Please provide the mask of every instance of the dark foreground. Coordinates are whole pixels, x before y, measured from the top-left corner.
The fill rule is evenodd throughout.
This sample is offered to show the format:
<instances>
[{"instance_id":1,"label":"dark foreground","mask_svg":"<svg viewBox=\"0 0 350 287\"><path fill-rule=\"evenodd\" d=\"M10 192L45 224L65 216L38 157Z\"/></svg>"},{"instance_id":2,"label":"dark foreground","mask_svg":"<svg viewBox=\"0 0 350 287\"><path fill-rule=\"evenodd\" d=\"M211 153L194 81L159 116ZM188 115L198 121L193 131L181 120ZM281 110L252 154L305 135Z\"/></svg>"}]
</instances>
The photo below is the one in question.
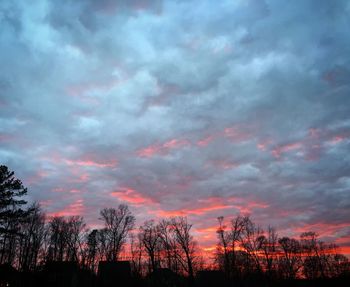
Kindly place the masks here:
<instances>
[{"instance_id":1,"label":"dark foreground","mask_svg":"<svg viewBox=\"0 0 350 287\"><path fill-rule=\"evenodd\" d=\"M85 270L80 269L77 264L69 262L51 262L45 266L42 270L35 272L20 272L8 265L4 265L0 266L0 287L7 287L11 286L16 287L44 286L57 287L128 287L162 287L160 286L169 287L226 287L230 286L245 287L280 287L341 287L350 286L350 276L344 276L337 278L328 278L311 280L301 279L288 280L284 279L272 279L262 275L253 274L244 278L227 279L221 271L199 271L193 279L175 274L171 270L164 268L159 269L144 278L133 276L128 262L117 262L113 263L105 262L100 265L98 274Z\"/></svg>"}]
</instances>

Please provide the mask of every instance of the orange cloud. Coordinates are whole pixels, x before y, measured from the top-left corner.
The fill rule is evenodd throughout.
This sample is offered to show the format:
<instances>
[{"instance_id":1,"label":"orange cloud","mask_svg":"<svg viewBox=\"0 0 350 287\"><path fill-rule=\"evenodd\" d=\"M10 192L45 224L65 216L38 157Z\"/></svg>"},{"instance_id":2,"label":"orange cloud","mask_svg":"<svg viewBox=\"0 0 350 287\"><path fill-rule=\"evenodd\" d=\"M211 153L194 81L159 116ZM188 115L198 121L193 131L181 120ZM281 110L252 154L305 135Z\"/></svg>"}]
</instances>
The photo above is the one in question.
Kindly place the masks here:
<instances>
[{"instance_id":1,"label":"orange cloud","mask_svg":"<svg viewBox=\"0 0 350 287\"><path fill-rule=\"evenodd\" d=\"M346 236L339 237L335 239L335 245L336 243L339 247L339 252L344 254L348 256L350 256L350 235L346 235Z\"/></svg>"},{"instance_id":2,"label":"orange cloud","mask_svg":"<svg viewBox=\"0 0 350 287\"><path fill-rule=\"evenodd\" d=\"M216 245L212 245L214 246L205 247L201 249L206 252L213 253L216 251L217 247Z\"/></svg>"},{"instance_id":3,"label":"orange cloud","mask_svg":"<svg viewBox=\"0 0 350 287\"><path fill-rule=\"evenodd\" d=\"M346 255L349 257L350 255L350 246L342 246L340 247L339 248L339 253Z\"/></svg>"}]
</instances>

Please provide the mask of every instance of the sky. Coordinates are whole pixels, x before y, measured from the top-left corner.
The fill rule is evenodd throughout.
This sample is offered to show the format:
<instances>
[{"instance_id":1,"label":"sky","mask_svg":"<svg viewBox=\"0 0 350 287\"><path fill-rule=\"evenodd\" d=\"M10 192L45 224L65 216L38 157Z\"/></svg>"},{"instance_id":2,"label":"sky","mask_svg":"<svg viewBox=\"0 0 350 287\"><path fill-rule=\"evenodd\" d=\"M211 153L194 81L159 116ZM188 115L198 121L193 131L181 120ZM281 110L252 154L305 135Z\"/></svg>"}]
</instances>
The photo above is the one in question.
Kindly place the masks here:
<instances>
[{"instance_id":1,"label":"sky","mask_svg":"<svg viewBox=\"0 0 350 287\"><path fill-rule=\"evenodd\" d=\"M209 251L216 241L217 216L229 219L240 213L250 214L252 219L263 227L273 225L281 236L299 236L302 231L317 231L323 240L336 242L350 255L350 36L350 1L318 1L228 0L217 1L161 0L112 0L12 1L2 0L0 4L0 161L14 171L28 189L28 200L40 202L49 215L83 215L91 227L100 225L99 210L105 207L116 207L121 203L127 203L140 224L146 219L185 215L193 225L193 233L202 249Z\"/></svg>"}]
</instances>

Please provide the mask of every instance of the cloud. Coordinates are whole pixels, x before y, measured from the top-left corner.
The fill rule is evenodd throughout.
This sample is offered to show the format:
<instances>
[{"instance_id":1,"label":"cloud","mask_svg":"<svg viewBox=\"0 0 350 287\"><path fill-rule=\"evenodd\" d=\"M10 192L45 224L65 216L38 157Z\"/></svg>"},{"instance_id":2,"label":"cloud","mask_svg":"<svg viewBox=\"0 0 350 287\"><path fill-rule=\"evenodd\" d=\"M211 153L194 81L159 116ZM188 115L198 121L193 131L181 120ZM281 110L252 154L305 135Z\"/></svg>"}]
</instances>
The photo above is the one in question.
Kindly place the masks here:
<instances>
[{"instance_id":1,"label":"cloud","mask_svg":"<svg viewBox=\"0 0 350 287\"><path fill-rule=\"evenodd\" d=\"M116 198L129 204L138 206L141 205L149 205L153 204L153 200L151 198L147 198L145 197L140 193L130 188L121 188L120 190L112 192L111 196Z\"/></svg>"},{"instance_id":2,"label":"cloud","mask_svg":"<svg viewBox=\"0 0 350 287\"><path fill-rule=\"evenodd\" d=\"M0 162L9 166L30 190L30 199L41 202L50 214L83 214L90 224L97 224L98 210L123 202L128 203L137 217L144 219L162 215L188 215L199 232L216 224L216 217L222 215L228 218L240 212L249 213L261 225L273 224L280 229L280 233L296 234L302 230L314 228L326 239L339 241L345 247L350 245L346 224L350 209L349 154L350 141L349 54L350 40L346 29L349 25L350 5L344 1L300 1L287 3L272 0L226 1L141 1L65 1L58 6L55 2L42 0L31 4L1 1L0 63L3 68L0 73ZM200 243L208 248L216 242L207 232Z\"/></svg>"}]
</instances>

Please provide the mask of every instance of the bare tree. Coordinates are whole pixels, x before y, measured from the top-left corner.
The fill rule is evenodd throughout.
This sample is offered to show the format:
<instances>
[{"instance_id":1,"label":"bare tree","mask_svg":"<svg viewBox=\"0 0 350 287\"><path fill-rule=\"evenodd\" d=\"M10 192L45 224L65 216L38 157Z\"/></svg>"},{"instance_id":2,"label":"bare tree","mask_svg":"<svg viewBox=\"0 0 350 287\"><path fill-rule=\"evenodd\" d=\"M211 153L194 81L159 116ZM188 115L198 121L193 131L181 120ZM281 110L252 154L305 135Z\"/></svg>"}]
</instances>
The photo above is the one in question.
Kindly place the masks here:
<instances>
[{"instance_id":1,"label":"bare tree","mask_svg":"<svg viewBox=\"0 0 350 287\"><path fill-rule=\"evenodd\" d=\"M58 217L54 216L49 222L49 233L50 235L48 252L47 256L48 261L64 261L65 259L65 254L67 247L68 227L64 218L65 217Z\"/></svg>"},{"instance_id":2,"label":"bare tree","mask_svg":"<svg viewBox=\"0 0 350 287\"><path fill-rule=\"evenodd\" d=\"M272 276L274 271L276 270L275 266L277 259L278 237L276 233L275 229L270 226L268 228L267 236L263 235L257 240L260 241L260 247L262 252L264 263L265 268L264 268L270 277Z\"/></svg>"},{"instance_id":3,"label":"bare tree","mask_svg":"<svg viewBox=\"0 0 350 287\"><path fill-rule=\"evenodd\" d=\"M150 263L151 270L149 271L155 271L159 264L158 265L158 261L156 258L157 253L158 253L160 248L159 247L160 239L158 229L154 222L154 220L148 220L140 227L139 236L140 240L142 243L149 258L151 265Z\"/></svg>"},{"instance_id":4,"label":"bare tree","mask_svg":"<svg viewBox=\"0 0 350 287\"><path fill-rule=\"evenodd\" d=\"M105 256L107 261L114 261L118 260L122 248L126 241L128 233L134 228L135 218L132 214L127 205L120 204L117 209L112 208L108 208L102 209L100 213L101 217L105 224L105 230L104 228L106 243L107 243L105 252L106 252Z\"/></svg>"},{"instance_id":5,"label":"bare tree","mask_svg":"<svg viewBox=\"0 0 350 287\"><path fill-rule=\"evenodd\" d=\"M68 231L69 232L67 236L67 260L72 261L78 262L82 259L84 239L87 230L86 229L86 225L82 216L72 216L68 218L66 222Z\"/></svg>"},{"instance_id":6,"label":"bare tree","mask_svg":"<svg viewBox=\"0 0 350 287\"><path fill-rule=\"evenodd\" d=\"M165 266L170 269L174 271L176 273L178 273L179 269L179 263L177 257L177 245L176 241L175 234L173 231L172 224L170 220L162 219L157 226L160 242L160 246L161 258L165 262Z\"/></svg>"},{"instance_id":7,"label":"bare tree","mask_svg":"<svg viewBox=\"0 0 350 287\"><path fill-rule=\"evenodd\" d=\"M172 234L171 227L170 229L171 223L167 220L162 219L158 224L157 227L160 240L162 257L161 258L166 263L164 264L167 268L172 269L172 259L174 258L173 253L174 246L175 246Z\"/></svg>"},{"instance_id":8,"label":"bare tree","mask_svg":"<svg viewBox=\"0 0 350 287\"><path fill-rule=\"evenodd\" d=\"M67 218L61 217L54 217L50 219L49 225L49 229L50 237L47 258L50 261L72 261L79 262L83 251L84 232L86 231L86 225L82 217L78 216L72 216Z\"/></svg>"},{"instance_id":9,"label":"bare tree","mask_svg":"<svg viewBox=\"0 0 350 287\"><path fill-rule=\"evenodd\" d=\"M186 217L177 217L171 219L171 226L173 231L175 235L176 242L178 246L178 251L177 253L179 261L182 266L188 274L190 281L193 281L194 275L195 254L196 248L196 244L190 232L192 225L188 223Z\"/></svg>"},{"instance_id":10,"label":"bare tree","mask_svg":"<svg viewBox=\"0 0 350 287\"><path fill-rule=\"evenodd\" d=\"M327 244L323 242L318 239L318 234L314 232L305 232L300 235L303 251L305 255L303 270L306 277L310 279L320 278L324 278L329 277L330 262L332 261L332 251L335 249L333 244Z\"/></svg>"},{"instance_id":11,"label":"bare tree","mask_svg":"<svg viewBox=\"0 0 350 287\"><path fill-rule=\"evenodd\" d=\"M242 248L246 248L242 245L246 244L246 247L250 247L245 239L247 226L252 223L248 216L238 215L230 221L230 227L229 231L224 222L224 217L218 217L219 227L217 231L218 238L219 240L217 248L217 261L228 277L235 277L242 273L243 269L248 271L248 267L253 265L251 264L247 264L247 259L251 261L254 256L252 256L251 252L242 252Z\"/></svg>"},{"instance_id":12,"label":"bare tree","mask_svg":"<svg viewBox=\"0 0 350 287\"><path fill-rule=\"evenodd\" d=\"M241 244L243 235L248 222L250 222L250 220L248 216L239 215L232 219L231 222L231 232L230 236L231 246L231 260L230 265L234 275L237 275L238 271L236 265L236 250L239 244Z\"/></svg>"},{"instance_id":13,"label":"bare tree","mask_svg":"<svg viewBox=\"0 0 350 287\"><path fill-rule=\"evenodd\" d=\"M329 261L329 277L334 278L344 277L348 275L350 271L350 262L348 258L344 255L338 253L336 249L336 253L332 254L331 258Z\"/></svg>"},{"instance_id":14,"label":"bare tree","mask_svg":"<svg viewBox=\"0 0 350 287\"><path fill-rule=\"evenodd\" d=\"M99 230L95 229L88 233L86 237L85 256L86 260L85 261L85 266L90 270L96 272L97 262L99 257L98 250L98 231Z\"/></svg>"},{"instance_id":15,"label":"bare tree","mask_svg":"<svg viewBox=\"0 0 350 287\"><path fill-rule=\"evenodd\" d=\"M278 268L280 273L283 278L292 279L296 278L302 266L302 250L301 245L299 241L295 239L287 237L283 237L278 240L282 253L279 259Z\"/></svg>"},{"instance_id":16,"label":"bare tree","mask_svg":"<svg viewBox=\"0 0 350 287\"><path fill-rule=\"evenodd\" d=\"M246 251L250 258L254 263L254 269L256 270L252 270L250 271L258 272L262 272L262 266L261 268L260 258L259 254L261 249L263 235L264 233L262 229L249 219L244 222L245 224L243 231L243 234L240 239L241 240L241 244L245 251Z\"/></svg>"},{"instance_id":17,"label":"bare tree","mask_svg":"<svg viewBox=\"0 0 350 287\"><path fill-rule=\"evenodd\" d=\"M18 261L19 269L23 271L32 271L36 269L38 262L41 248L45 238L45 215L38 204L34 203L30 208L32 212L21 222L20 227L20 232L18 248Z\"/></svg>"},{"instance_id":18,"label":"bare tree","mask_svg":"<svg viewBox=\"0 0 350 287\"><path fill-rule=\"evenodd\" d=\"M219 241L217 247L217 260L221 269L228 275L229 275L232 270L230 262L231 261L229 257L230 253L230 246L232 235L231 233L227 231L227 227L224 224L224 217L222 217L224 216L218 217L219 226L217 230L217 233ZM232 249L231 252L235 252Z\"/></svg>"},{"instance_id":19,"label":"bare tree","mask_svg":"<svg viewBox=\"0 0 350 287\"><path fill-rule=\"evenodd\" d=\"M137 277L141 277L142 275L142 260L143 254L142 241L141 241L139 236L135 236L135 234L131 233L130 236L130 248L131 258L132 270L133 274Z\"/></svg>"}]
</instances>

